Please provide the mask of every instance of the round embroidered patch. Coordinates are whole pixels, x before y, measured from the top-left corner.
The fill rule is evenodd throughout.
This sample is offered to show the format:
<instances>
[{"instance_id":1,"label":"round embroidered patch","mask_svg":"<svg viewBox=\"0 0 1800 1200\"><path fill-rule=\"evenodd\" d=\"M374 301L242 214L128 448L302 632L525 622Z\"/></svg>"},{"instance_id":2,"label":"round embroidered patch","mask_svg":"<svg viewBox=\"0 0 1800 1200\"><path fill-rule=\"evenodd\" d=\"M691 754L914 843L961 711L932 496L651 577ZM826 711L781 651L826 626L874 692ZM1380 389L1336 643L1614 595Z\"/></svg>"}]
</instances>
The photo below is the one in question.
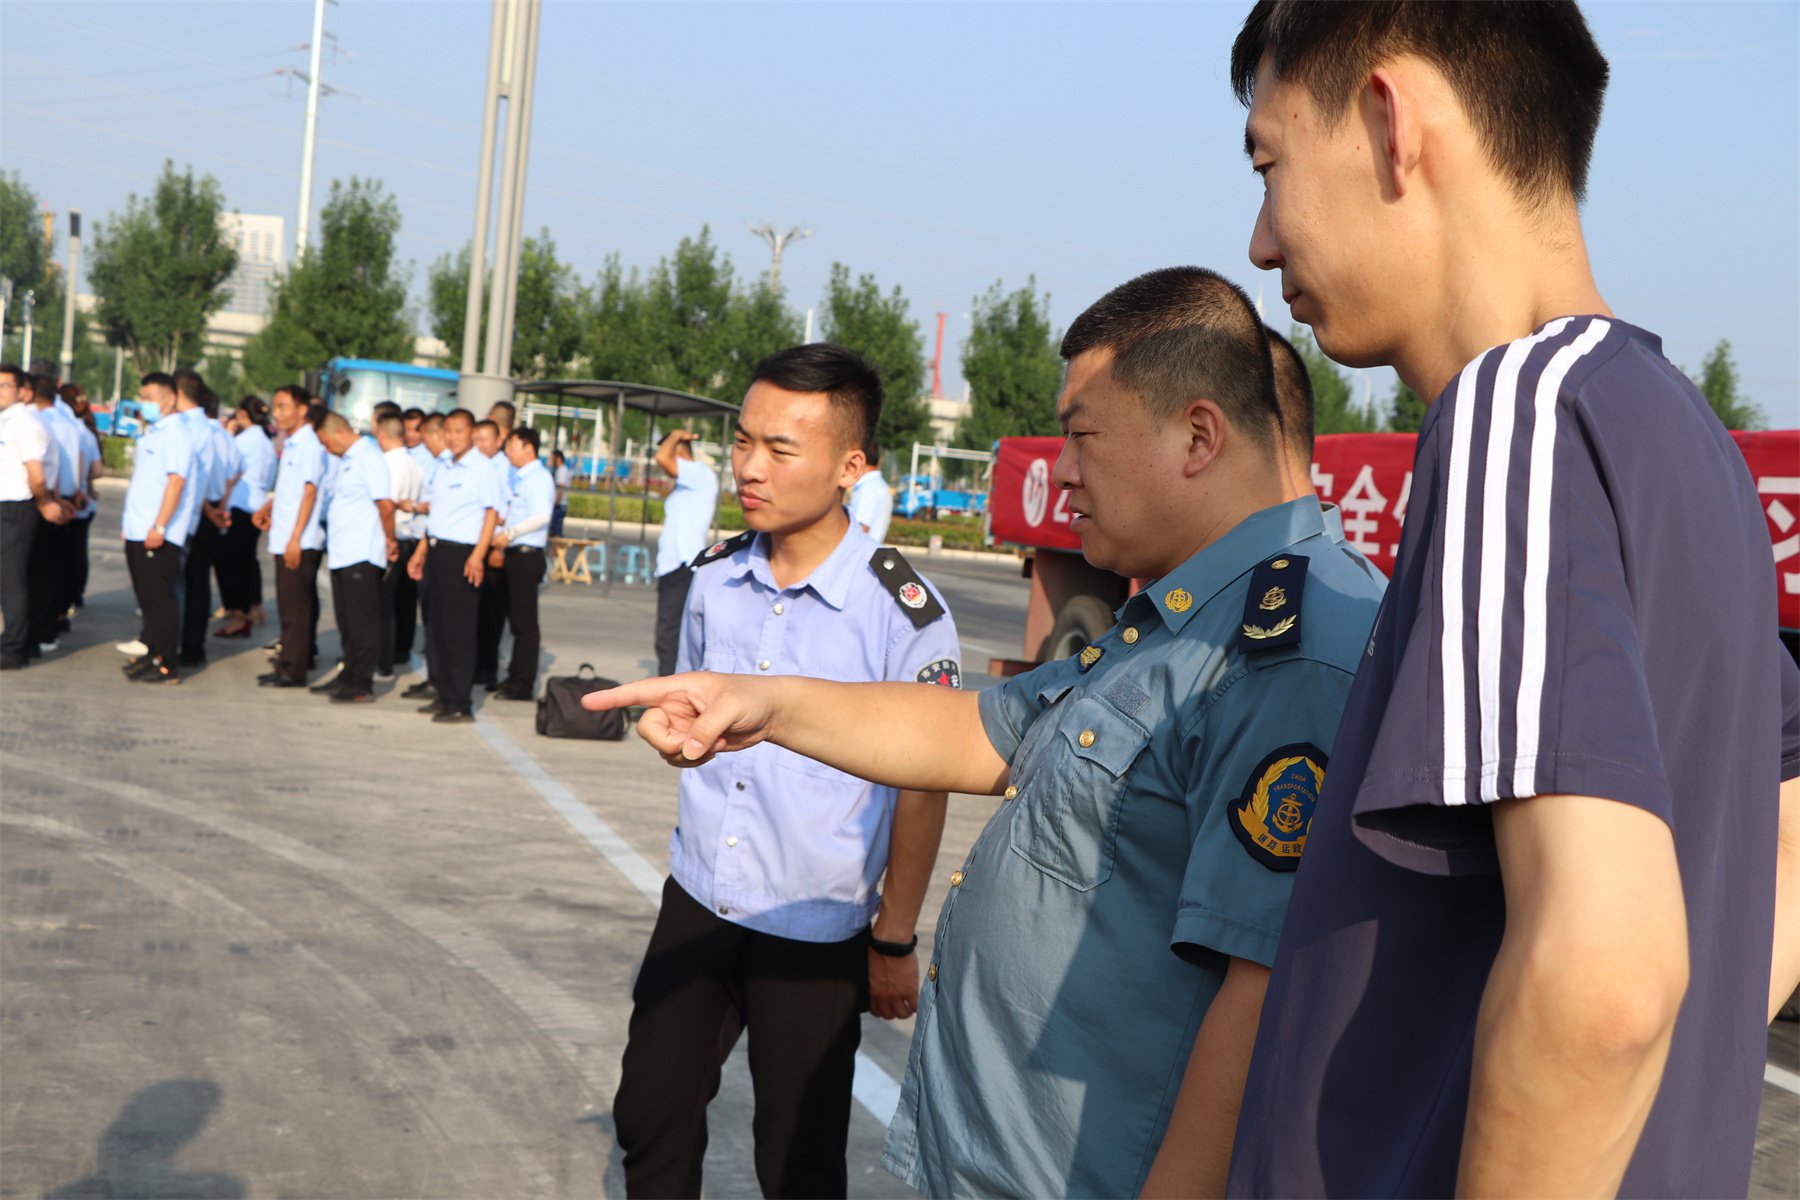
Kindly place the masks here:
<instances>
[{"instance_id":1,"label":"round embroidered patch","mask_svg":"<svg viewBox=\"0 0 1800 1200\"><path fill-rule=\"evenodd\" d=\"M1243 796L1233 805L1230 826L1251 856L1271 870L1296 871L1303 853L1309 826L1325 777L1326 755L1312 744L1296 744L1282 747L1266 756L1252 772Z\"/></svg>"},{"instance_id":2,"label":"round embroidered patch","mask_svg":"<svg viewBox=\"0 0 1800 1200\"><path fill-rule=\"evenodd\" d=\"M898 597L901 603L912 609L921 609L925 604L929 593L918 583L909 581L901 585L898 591Z\"/></svg>"}]
</instances>

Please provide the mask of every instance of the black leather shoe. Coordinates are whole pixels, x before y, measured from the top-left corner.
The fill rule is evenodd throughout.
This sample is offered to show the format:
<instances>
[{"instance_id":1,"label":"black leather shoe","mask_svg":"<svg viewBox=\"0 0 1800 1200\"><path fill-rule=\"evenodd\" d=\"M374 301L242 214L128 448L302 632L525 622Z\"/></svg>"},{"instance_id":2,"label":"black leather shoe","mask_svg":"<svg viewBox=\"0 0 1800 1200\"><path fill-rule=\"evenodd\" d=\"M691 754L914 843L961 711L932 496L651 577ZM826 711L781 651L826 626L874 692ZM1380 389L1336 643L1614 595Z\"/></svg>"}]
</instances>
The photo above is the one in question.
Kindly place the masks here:
<instances>
[{"instance_id":1,"label":"black leather shoe","mask_svg":"<svg viewBox=\"0 0 1800 1200\"><path fill-rule=\"evenodd\" d=\"M207 658L203 652L196 654L184 654L179 656L177 662L180 667L198 667L206 664Z\"/></svg>"},{"instance_id":2,"label":"black leather shoe","mask_svg":"<svg viewBox=\"0 0 1800 1200\"><path fill-rule=\"evenodd\" d=\"M180 676L176 667L165 660L154 659L148 668L129 677L133 682L157 685L175 685L180 683Z\"/></svg>"},{"instance_id":3,"label":"black leather shoe","mask_svg":"<svg viewBox=\"0 0 1800 1200\"><path fill-rule=\"evenodd\" d=\"M372 692L356 688L345 688L331 695L331 702L343 704L368 703L374 701L375 697Z\"/></svg>"},{"instance_id":4,"label":"black leather shoe","mask_svg":"<svg viewBox=\"0 0 1800 1200\"><path fill-rule=\"evenodd\" d=\"M435 699L437 693L435 687L427 682L422 682L410 686L402 691L401 696L405 699Z\"/></svg>"},{"instance_id":5,"label":"black leather shoe","mask_svg":"<svg viewBox=\"0 0 1800 1200\"><path fill-rule=\"evenodd\" d=\"M433 723L452 724L473 723L474 719L472 712L468 710L451 710L447 709L438 713L432 717Z\"/></svg>"},{"instance_id":6,"label":"black leather shoe","mask_svg":"<svg viewBox=\"0 0 1800 1200\"><path fill-rule=\"evenodd\" d=\"M430 703L419 707L416 711L422 714L436 717L450 710L440 701L435 700Z\"/></svg>"},{"instance_id":7,"label":"black leather shoe","mask_svg":"<svg viewBox=\"0 0 1800 1200\"><path fill-rule=\"evenodd\" d=\"M297 689L305 687L305 682L272 672L258 678L258 685L262 686L280 689Z\"/></svg>"},{"instance_id":8,"label":"black leather shoe","mask_svg":"<svg viewBox=\"0 0 1800 1200\"><path fill-rule=\"evenodd\" d=\"M144 654L131 659L120 668L125 675L130 676L140 671L147 665L153 662L152 655Z\"/></svg>"},{"instance_id":9,"label":"black leather shoe","mask_svg":"<svg viewBox=\"0 0 1800 1200\"><path fill-rule=\"evenodd\" d=\"M529 702L535 699L532 689L507 683L494 691L494 699L509 701Z\"/></svg>"}]
</instances>

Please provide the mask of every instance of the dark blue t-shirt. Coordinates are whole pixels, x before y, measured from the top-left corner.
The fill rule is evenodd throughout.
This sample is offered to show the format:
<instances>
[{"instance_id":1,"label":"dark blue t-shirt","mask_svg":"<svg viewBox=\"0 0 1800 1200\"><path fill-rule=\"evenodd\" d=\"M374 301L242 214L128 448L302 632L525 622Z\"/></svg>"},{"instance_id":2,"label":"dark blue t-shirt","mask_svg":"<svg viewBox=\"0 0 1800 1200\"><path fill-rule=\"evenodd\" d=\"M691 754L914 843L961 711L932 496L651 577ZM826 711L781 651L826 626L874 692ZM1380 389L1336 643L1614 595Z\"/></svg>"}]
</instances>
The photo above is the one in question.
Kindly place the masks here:
<instances>
[{"instance_id":1,"label":"dark blue t-shirt","mask_svg":"<svg viewBox=\"0 0 1800 1200\"><path fill-rule=\"evenodd\" d=\"M1775 582L1763 514L1743 458L1690 382L1664 358L1657 338L1611 318L1563 318L1471 362L1431 409L1417 444L1413 497L1393 578L1345 710L1280 943L1241 1113L1229 1190L1236 1196L1448 1196L1455 1189L1479 1002L1504 929L1505 908L1488 804L1498 799L1561 793L1603 797L1654 812L1673 828L1688 915L1691 977L1659 1095L1623 1183L1623 1195L1743 1195L1748 1187L1761 1087L1772 935L1779 780L1800 773L1800 677L1776 637Z\"/></svg>"}]
</instances>

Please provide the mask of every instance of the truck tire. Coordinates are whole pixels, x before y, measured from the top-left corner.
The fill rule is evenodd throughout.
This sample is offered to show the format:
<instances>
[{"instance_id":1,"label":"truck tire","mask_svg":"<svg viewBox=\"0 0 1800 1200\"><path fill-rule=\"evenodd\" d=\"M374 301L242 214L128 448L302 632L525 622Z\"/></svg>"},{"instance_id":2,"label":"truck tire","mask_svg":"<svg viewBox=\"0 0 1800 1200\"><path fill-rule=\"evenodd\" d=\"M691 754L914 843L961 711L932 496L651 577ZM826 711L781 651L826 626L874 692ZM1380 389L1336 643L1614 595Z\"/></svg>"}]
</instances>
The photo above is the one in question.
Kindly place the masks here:
<instances>
[{"instance_id":1,"label":"truck tire","mask_svg":"<svg viewBox=\"0 0 1800 1200\"><path fill-rule=\"evenodd\" d=\"M1113 612L1100 598L1089 595L1080 595L1069 600L1060 611L1045 646L1044 662L1055 661L1075 654L1106 632L1114 623Z\"/></svg>"}]
</instances>

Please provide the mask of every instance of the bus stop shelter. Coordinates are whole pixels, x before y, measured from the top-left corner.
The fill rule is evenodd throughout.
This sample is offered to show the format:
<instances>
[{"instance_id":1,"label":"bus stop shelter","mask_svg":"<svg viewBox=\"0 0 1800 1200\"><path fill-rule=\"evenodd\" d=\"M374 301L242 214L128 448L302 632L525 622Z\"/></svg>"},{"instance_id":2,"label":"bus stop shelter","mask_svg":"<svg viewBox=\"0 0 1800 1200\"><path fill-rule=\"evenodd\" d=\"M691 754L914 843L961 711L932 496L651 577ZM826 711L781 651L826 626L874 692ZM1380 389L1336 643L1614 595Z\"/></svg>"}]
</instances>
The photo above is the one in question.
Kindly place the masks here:
<instances>
[{"instance_id":1,"label":"bus stop shelter","mask_svg":"<svg viewBox=\"0 0 1800 1200\"><path fill-rule=\"evenodd\" d=\"M722 422L720 445L728 447L732 442L738 405L657 386L613 381L587 380L552 380L521 383L515 389L517 395L559 397L591 401L597 412L610 408L615 415L607 453L608 507L606 542L610 548L616 541L616 503L620 481L615 466L622 449L624 414L629 410L650 415L652 436L645 439L642 454L642 502L636 544L647 557L652 553L647 545L648 508L651 498L650 469L656 434L668 432L665 423L695 419L716 419ZM716 468L723 496L725 462L722 454ZM607 570L602 586L609 591L613 571ZM561 420L560 404L556 420L559 436ZM717 508L712 526L717 534Z\"/></svg>"}]
</instances>

